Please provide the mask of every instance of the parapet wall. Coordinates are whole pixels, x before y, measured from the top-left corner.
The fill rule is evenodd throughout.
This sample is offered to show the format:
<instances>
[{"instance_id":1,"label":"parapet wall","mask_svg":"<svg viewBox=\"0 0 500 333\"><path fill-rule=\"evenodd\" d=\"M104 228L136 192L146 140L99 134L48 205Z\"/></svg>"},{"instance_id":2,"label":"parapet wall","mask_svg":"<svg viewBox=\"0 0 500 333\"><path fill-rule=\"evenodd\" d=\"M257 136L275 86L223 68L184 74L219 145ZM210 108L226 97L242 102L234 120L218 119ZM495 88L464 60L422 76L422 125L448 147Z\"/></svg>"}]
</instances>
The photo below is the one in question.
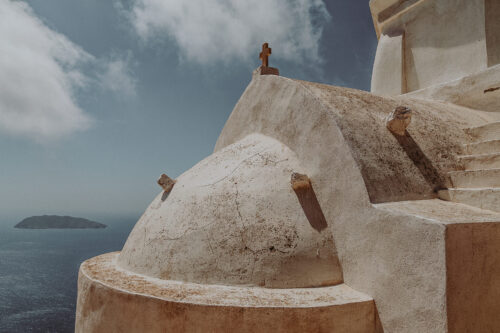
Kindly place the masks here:
<instances>
[{"instance_id":1,"label":"parapet wall","mask_svg":"<svg viewBox=\"0 0 500 333\"><path fill-rule=\"evenodd\" d=\"M436 190L447 186L447 172L462 169L455 156L462 150L461 145L468 140L461 128L482 124L482 118L477 112L451 105L406 98L383 98L362 91L293 80L280 77L258 77L252 81L236 106L217 142L216 151L254 132L273 137L293 149L308 166L307 170L314 170L318 174L342 174L343 170L334 168L332 159L347 159L347 155L352 156L363 180L363 189L372 203L431 198L436 197ZM407 134L402 138L395 137L386 129L386 118L399 105L409 106L413 111L413 119ZM324 183L328 179L315 180ZM342 142L334 136L340 135ZM415 163L420 157L422 161Z\"/></svg>"}]
</instances>

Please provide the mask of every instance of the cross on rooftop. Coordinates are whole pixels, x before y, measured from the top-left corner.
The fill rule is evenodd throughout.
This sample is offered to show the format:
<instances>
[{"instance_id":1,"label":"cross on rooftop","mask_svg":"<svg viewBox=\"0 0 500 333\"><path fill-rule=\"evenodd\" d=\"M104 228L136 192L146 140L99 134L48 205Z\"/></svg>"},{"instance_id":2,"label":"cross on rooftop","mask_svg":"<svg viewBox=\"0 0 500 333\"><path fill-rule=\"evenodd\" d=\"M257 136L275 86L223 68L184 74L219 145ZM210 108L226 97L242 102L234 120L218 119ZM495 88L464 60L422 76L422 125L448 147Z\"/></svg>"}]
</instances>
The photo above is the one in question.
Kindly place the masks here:
<instances>
[{"instance_id":1,"label":"cross on rooftop","mask_svg":"<svg viewBox=\"0 0 500 333\"><path fill-rule=\"evenodd\" d=\"M277 68L269 67L269 57L272 53L272 49L270 48L269 47L268 43L264 43L262 46L262 50L259 56L259 57L262 61L262 65L258 68L258 72L255 72L261 75L275 75L279 76L279 71Z\"/></svg>"},{"instance_id":2,"label":"cross on rooftop","mask_svg":"<svg viewBox=\"0 0 500 333\"><path fill-rule=\"evenodd\" d=\"M264 43L262 46L262 51L259 56L259 57L262 61L262 66L265 67L269 67L269 63L268 59L272 52L272 49L268 47L268 43Z\"/></svg>"}]
</instances>

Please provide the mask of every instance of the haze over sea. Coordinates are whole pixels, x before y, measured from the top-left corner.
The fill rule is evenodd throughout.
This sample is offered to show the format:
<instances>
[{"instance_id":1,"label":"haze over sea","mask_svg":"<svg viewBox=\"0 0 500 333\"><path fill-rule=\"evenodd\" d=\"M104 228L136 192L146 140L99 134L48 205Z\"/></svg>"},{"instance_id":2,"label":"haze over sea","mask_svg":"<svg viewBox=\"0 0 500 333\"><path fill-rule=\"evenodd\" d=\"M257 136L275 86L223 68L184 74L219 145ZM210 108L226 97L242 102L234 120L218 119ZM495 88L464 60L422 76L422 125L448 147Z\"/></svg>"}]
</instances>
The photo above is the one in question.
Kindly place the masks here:
<instances>
[{"instance_id":1,"label":"haze over sea","mask_svg":"<svg viewBox=\"0 0 500 333\"><path fill-rule=\"evenodd\" d=\"M0 332L73 332L75 315L77 290L77 281L79 265L85 260L103 253L121 250L138 217L115 218L92 216L81 216L106 224L107 229L48 229L42 230L14 229L14 225L21 220L0 218Z\"/></svg>"}]
</instances>

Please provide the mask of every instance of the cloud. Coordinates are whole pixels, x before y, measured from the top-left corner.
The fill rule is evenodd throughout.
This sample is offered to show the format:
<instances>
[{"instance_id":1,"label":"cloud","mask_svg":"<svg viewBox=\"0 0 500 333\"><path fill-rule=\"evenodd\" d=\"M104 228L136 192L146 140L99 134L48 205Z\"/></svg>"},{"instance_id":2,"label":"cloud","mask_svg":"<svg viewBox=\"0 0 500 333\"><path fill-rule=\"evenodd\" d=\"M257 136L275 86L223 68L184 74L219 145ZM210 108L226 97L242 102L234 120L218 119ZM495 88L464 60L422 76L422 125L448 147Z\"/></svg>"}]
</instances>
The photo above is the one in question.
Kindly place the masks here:
<instances>
[{"instance_id":1,"label":"cloud","mask_svg":"<svg viewBox=\"0 0 500 333\"><path fill-rule=\"evenodd\" d=\"M89 61L94 58L62 35L52 30L37 19L29 6L23 2L18 1L0 0L0 130L8 133L27 136L39 140L49 139L58 137L89 127L90 119L77 105L74 100L74 90L85 83L85 76L77 69L77 65L83 62Z\"/></svg>"},{"instance_id":2,"label":"cloud","mask_svg":"<svg viewBox=\"0 0 500 333\"><path fill-rule=\"evenodd\" d=\"M180 48L181 55L189 60L202 64L218 62L225 62L236 59L247 61L255 58L259 47L265 41L269 42L273 50L273 57L300 63L317 62L321 60L318 50L323 25L331 19L322 0L205 0L135 0L130 16L136 31L145 40L150 41L165 34L174 39Z\"/></svg>"},{"instance_id":3,"label":"cloud","mask_svg":"<svg viewBox=\"0 0 500 333\"><path fill-rule=\"evenodd\" d=\"M77 91L86 86L97 86L119 93L132 94L135 90L135 83L130 77L127 59L113 57L106 61L96 58L71 41L62 34L53 30L37 17L29 5L22 1L0 0L0 131L13 135L26 137L42 142L57 139L78 131L88 129L92 122L91 117L79 107L76 98Z\"/></svg>"},{"instance_id":4,"label":"cloud","mask_svg":"<svg viewBox=\"0 0 500 333\"><path fill-rule=\"evenodd\" d=\"M114 93L128 97L135 96L136 92L136 81L132 76L130 63L131 61L131 56L129 53L126 57L120 57L116 55L107 60L102 62L101 66L103 70L102 72L98 74L98 79L103 88Z\"/></svg>"}]
</instances>

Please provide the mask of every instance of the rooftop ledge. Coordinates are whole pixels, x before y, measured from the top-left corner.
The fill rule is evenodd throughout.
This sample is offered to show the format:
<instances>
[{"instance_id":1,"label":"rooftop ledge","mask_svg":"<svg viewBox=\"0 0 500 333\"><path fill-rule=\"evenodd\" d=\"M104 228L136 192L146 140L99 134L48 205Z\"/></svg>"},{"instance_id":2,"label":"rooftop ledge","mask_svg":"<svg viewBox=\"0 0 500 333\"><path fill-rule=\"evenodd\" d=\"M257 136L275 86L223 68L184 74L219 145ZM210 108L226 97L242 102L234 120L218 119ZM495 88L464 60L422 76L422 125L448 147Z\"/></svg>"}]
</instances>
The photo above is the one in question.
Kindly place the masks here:
<instances>
[{"instance_id":1,"label":"rooftop ledge","mask_svg":"<svg viewBox=\"0 0 500 333\"><path fill-rule=\"evenodd\" d=\"M372 298L343 284L328 287L308 288L277 289L247 286L209 285L154 278L128 271L121 268L115 263L120 252L112 252L89 259L81 265L80 274L93 281L112 289L119 290L127 294L156 298L167 302L186 303L211 306L273 308L296 308L329 307L347 304L373 302Z\"/></svg>"},{"instance_id":2,"label":"rooftop ledge","mask_svg":"<svg viewBox=\"0 0 500 333\"><path fill-rule=\"evenodd\" d=\"M464 204L445 201L438 199L405 201L376 204L374 206L379 209L402 215L408 215L418 217L434 223L443 224L484 223L500 223L500 213L482 209Z\"/></svg>"}]
</instances>

